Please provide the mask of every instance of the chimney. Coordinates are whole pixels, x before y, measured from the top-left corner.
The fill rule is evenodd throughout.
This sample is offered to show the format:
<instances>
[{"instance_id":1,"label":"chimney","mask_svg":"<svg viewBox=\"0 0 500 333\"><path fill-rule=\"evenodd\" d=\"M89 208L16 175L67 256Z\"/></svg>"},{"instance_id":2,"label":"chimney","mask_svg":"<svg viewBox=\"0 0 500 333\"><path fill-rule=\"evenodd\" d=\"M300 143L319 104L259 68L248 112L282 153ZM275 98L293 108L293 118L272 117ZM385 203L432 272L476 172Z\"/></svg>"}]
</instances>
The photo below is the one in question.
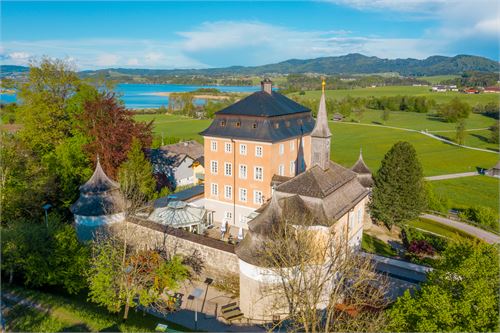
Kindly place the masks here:
<instances>
[{"instance_id":1,"label":"chimney","mask_svg":"<svg viewBox=\"0 0 500 333\"><path fill-rule=\"evenodd\" d=\"M261 80L261 89L262 91L267 93L271 95L272 95L272 82L269 78L265 78L262 82Z\"/></svg>"}]
</instances>

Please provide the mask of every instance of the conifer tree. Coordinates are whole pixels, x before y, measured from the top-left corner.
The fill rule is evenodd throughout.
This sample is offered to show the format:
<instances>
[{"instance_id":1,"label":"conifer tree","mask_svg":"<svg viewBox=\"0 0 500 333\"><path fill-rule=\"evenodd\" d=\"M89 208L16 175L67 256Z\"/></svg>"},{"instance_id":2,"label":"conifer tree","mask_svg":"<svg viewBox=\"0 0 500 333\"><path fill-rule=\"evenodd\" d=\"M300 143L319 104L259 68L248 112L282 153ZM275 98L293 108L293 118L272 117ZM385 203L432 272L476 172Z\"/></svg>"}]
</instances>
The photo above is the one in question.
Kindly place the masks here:
<instances>
[{"instance_id":1,"label":"conifer tree","mask_svg":"<svg viewBox=\"0 0 500 333\"><path fill-rule=\"evenodd\" d=\"M426 194L422 168L417 156L416 150L409 142L397 142L388 152L382 161L381 166L374 178L374 184L372 200L370 204L371 213L374 218L385 223L389 228L404 221L410 220L418 217L421 212L426 208Z\"/></svg>"},{"instance_id":2,"label":"conifer tree","mask_svg":"<svg viewBox=\"0 0 500 333\"><path fill-rule=\"evenodd\" d=\"M128 203L128 211L133 214L136 210L140 208L149 200L153 198L155 191L155 180L152 174L152 166L143 153L140 141L135 138L132 141L131 148L127 156L127 160L119 167L119 179L122 192Z\"/></svg>"}]
</instances>

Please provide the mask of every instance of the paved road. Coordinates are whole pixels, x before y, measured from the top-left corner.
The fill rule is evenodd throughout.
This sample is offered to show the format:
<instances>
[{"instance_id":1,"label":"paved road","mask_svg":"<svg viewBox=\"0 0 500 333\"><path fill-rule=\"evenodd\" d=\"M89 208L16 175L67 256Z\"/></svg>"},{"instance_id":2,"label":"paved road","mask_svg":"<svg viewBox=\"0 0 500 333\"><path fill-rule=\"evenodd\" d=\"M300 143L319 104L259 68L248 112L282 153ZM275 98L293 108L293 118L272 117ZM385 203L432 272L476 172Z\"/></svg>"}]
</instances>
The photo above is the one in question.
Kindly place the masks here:
<instances>
[{"instance_id":1,"label":"paved road","mask_svg":"<svg viewBox=\"0 0 500 333\"><path fill-rule=\"evenodd\" d=\"M464 172L466 173L462 173L448 174L435 176L425 177L425 180L431 181L458 178L474 176L476 176L480 174L477 172Z\"/></svg>"},{"instance_id":2,"label":"paved road","mask_svg":"<svg viewBox=\"0 0 500 333\"><path fill-rule=\"evenodd\" d=\"M500 243L500 236L489 232L474 226L461 222L442 217L434 215L428 214L422 214L421 217L424 218L429 219L442 224L453 227L474 236L487 242L491 244L496 243Z\"/></svg>"}]
</instances>

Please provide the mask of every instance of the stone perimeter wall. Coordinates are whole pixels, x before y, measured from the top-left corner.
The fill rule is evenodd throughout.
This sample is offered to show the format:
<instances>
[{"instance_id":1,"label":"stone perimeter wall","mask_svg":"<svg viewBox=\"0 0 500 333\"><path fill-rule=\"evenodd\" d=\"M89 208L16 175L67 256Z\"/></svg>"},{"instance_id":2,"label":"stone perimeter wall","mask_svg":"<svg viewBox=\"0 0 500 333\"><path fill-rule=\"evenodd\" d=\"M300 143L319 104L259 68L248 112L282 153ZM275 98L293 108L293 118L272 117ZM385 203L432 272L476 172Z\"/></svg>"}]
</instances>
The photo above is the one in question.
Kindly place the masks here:
<instances>
[{"instance_id":1,"label":"stone perimeter wall","mask_svg":"<svg viewBox=\"0 0 500 333\"><path fill-rule=\"evenodd\" d=\"M130 222L116 223L110 226L113 232L123 238L124 232L128 232L130 243L134 246L141 248L164 248L171 253L175 253L187 256L192 255L196 250L204 261L204 269L203 274L210 277L214 277L223 278L229 275L239 275L239 268L238 259L234 251L234 245L228 244L219 240L160 225L150 221L137 219Z\"/></svg>"}]
</instances>

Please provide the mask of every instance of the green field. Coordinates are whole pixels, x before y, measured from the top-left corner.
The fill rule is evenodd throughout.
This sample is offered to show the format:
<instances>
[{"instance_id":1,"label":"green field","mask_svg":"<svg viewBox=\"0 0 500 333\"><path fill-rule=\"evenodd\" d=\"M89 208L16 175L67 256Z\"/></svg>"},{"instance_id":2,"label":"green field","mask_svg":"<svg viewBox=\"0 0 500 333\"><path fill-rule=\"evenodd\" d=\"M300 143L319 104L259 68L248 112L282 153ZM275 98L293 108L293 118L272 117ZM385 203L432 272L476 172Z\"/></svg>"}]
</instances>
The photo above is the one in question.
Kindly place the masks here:
<instances>
[{"instance_id":1,"label":"green field","mask_svg":"<svg viewBox=\"0 0 500 333\"><path fill-rule=\"evenodd\" d=\"M362 148L365 161L372 171L377 170L383 157L393 144L402 140L408 141L414 145L424 168L424 174L428 176L473 171L476 167L489 168L495 164L498 158L496 154L466 149L444 143L419 133L375 126L371 126L353 123L330 123L332 134L332 159L337 162L347 167L353 166L358 157L360 148ZM155 121L154 132L166 136L173 136L185 139L192 139L202 140L198 133L208 127L210 120L196 120L184 117L168 115L137 115L136 119L143 121Z\"/></svg>"},{"instance_id":2,"label":"green field","mask_svg":"<svg viewBox=\"0 0 500 333\"><path fill-rule=\"evenodd\" d=\"M474 171L476 167L489 168L496 164L498 158L497 154L466 149L441 142L419 133L393 129L349 123L330 123L332 134L332 143L331 156L333 160L347 167L351 167L358 158L360 148L362 148L364 160L374 173L379 168L381 161L388 150L398 141L408 141L416 148L418 156L423 166L425 176Z\"/></svg>"},{"instance_id":3,"label":"green field","mask_svg":"<svg viewBox=\"0 0 500 333\"><path fill-rule=\"evenodd\" d=\"M449 238L455 239L459 240L464 238L469 239L475 238L474 237L457 229L436 222L431 220L420 218L420 219L408 222L407 223L408 225L427 231Z\"/></svg>"},{"instance_id":4,"label":"green field","mask_svg":"<svg viewBox=\"0 0 500 333\"><path fill-rule=\"evenodd\" d=\"M438 103L444 103L449 101L455 97L458 97L472 105L479 103L483 103L494 102L499 100L498 94L465 94L458 92L431 92L429 87L399 86L385 86L387 87L364 88L360 88L349 90L327 90L326 93L327 98L332 98L338 100L348 96L355 97L368 97L373 96L377 97L386 96L409 95L414 96L425 96L433 99ZM315 91L306 91L304 97L313 97L319 99L321 94L320 90ZM298 95L298 93L294 93L290 95Z\"/></svg>"},{"instance_id":5,"label":"green field","mask_svg":"<svg viewBox=\"0 0 500 333\"><path fill-rule=\"evenodd\" d=\"M184 140L191 139L202 141L202 137L198 133L207 128L211 122L211 120L199 120L177 115L153 114L155 115L136 115L134 119L145 122L154 121L154 133L160 135L162 134L166 137L177 137Z\"/></svg>"},{"instance_id":6,"label":"green field","mask_svg":"<svg viewBox=\"0 0 500 333\"><path fill-rule=\"evenodd\" d=\"M418 79L425 80L433 84L438 84L443 81L448 80L449 80L459 77L456 75L437 75L433 76L426 76L418 77Z\"/></svg>"},{"instance_id":7,"label":"green field","mask_svg":"<svg viewBox=\"0 0 500 333\"><path fill-rule=\"evenodd\" d=\"M498 213L499 211L499 192L500 180L496 178L484 176L476 176L472 177L468 177L451 179L446 180L432 181L432 185L435 192L450 199L453 208L463 208L478 205L490 207Z\"/></svg>"},{"instance_id":8,"label":"green field","mask_svg":"<svg viewBox=\"0 0 500 333\"><path fill-rule=\"evenodd\" d=\"M100 331L117 332L153 332L158 323L166 324L171 328L180 331L190 331L183 327L135 310L130 309L128 321L123 322L121 315L109 314L105 309L91 303L86 302L86 295L74 296L63 296L15 287L2 286L3 291L15 290L16 294L27 298L31 301L50 309L49 314L20 305L13 306L6 316L7 326L7 331L12 332L96 332Z\"/></svg>"}]
</instances>

